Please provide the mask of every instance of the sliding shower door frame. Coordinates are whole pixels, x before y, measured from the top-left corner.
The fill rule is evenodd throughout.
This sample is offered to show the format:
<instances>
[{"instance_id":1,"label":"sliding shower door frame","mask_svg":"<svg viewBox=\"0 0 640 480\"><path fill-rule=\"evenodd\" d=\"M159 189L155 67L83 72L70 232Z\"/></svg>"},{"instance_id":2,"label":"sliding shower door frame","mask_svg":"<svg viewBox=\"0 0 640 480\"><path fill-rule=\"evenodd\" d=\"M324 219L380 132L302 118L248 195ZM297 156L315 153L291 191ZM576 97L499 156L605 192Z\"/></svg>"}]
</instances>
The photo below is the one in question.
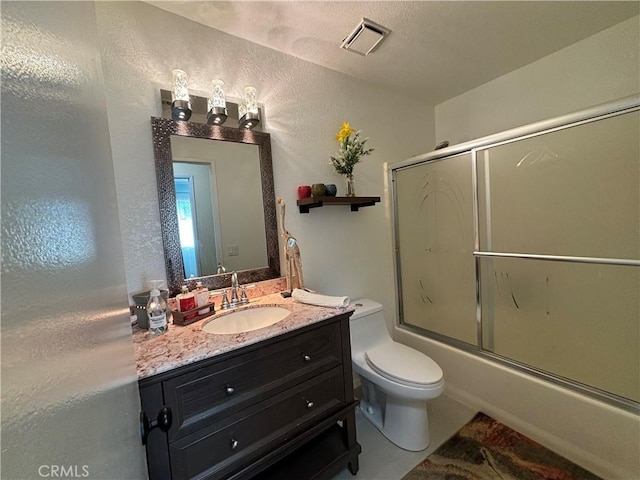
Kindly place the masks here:
<instances>
[{"instance_id":1,"label":"sliding shower door frame","mask_svg":"<svg viewBox=\"0 0 640 480\"><path fill-rule=\"evenodd\" d=\"M609 258L505 252L492 252L490 232L485 242L489 248L484 250L480 248L480 203L478 165L478 152L506 144L531 138L629 113L640 110L640 96L635 95L582 111L500 133L462 144L415 157L389 167L388 172L392 210L391 208L394 248L394 262L398 327L462 350L488 360L590 397L640 416L640 404L630 399L563 377L548 372L492 352L493 345L485 345L483 330L491 327L490 320L483 320L483 308L481 276L481 262L483 258L511 258L547 261L640 267L640 260L621 258ZM473 254L475 271L477 344L473 345L454 338L404 322L402 299L402 286L396 180L396 175L398 171L426 163L438 162L468 154L471 155L474 244ZM487 206L487 218L491 217L489 204ZM488 193L490 185L485 185Z\"/></svg>"}]
</instances>

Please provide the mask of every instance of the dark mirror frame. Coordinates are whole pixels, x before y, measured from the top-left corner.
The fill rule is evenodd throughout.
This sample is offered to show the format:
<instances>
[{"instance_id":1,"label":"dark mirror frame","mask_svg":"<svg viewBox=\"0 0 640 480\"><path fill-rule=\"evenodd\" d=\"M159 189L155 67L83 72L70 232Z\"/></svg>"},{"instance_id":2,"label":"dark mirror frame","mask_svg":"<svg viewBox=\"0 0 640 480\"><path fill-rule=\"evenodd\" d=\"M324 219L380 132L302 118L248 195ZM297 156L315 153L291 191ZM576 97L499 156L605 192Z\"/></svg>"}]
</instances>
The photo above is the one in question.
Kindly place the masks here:
<instances>
[{"instance_id":1,"label":"dark mirror frame","mask_svg":"<svg viewBox=\"0 0 640 480\"><path fill-rule=\"evenodd\" d=\"M280 277L280 266L276 211L270 137L269 133L219 126L213 126L191 122L177 121L166 118L151 117L153 142L159 203L161 227L163 240L168 289L171 295L176 295L185 282L183 262L179 236L171 143L171 135L258 145L259 153L268 265L264 267L237 272L239 283L246 284ZM210 291L231 286L231 271L224 274L197 277Z\"/></svg>"}]
</instances>

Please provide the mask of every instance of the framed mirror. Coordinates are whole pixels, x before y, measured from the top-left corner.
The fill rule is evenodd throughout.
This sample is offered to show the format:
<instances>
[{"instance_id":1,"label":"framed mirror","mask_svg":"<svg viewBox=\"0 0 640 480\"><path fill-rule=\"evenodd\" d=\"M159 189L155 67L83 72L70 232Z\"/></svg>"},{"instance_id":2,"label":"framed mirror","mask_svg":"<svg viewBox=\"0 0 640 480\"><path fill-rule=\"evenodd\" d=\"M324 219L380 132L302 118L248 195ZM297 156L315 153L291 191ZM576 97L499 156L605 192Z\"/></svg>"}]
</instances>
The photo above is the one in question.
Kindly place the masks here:
<instances>
[{"instance_id":1,"label":"framed mirror","mask_svg":"<svg viewBox=\"0 0 640 480\"><path fill-rule=\"evenodd\" d=\"M230 286L231 271L237 271L239 282L245 284L280 277L280 266L270 137L268 133L152 117L152 130L161 222L168 288L173 296L187 280L196 279L211 290ZM226 273L217 273L219 265L226 269Z\"/></svg>"}]
</instances>

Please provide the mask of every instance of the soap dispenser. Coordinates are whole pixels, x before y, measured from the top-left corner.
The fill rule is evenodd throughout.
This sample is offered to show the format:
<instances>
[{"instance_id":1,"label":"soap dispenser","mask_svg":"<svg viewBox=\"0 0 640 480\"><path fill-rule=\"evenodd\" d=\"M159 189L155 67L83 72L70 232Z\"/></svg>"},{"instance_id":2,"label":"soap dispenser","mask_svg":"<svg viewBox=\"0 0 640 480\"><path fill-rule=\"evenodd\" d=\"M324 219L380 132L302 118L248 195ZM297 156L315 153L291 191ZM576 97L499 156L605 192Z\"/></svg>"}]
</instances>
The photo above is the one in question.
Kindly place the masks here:
<instances>
[{"instance_id":1,"label":"soap dispenser","mask_svg":"<svg viewBox=\"0 0 640 480\"><path fill-rule=\"evenodd\" d=\"M197 281L196 284L195 294L196 298L196 302L198 307L208 306L209 302L209 293L208 288L203 286L201 281ZM210 308L205 308L198 311L198 314L201 315L209 313Z\"/></svg>"},{"instance_id":2,"label":"soap dispenser","mask_svg":"<svg viewBox=\"0 0 640 480\"><path fill-rule=\"evenodd\" d=\"M159 335L164 333L168 330L167 315L167 303L161 295L160 288L162 281L160 280L151 281L152 287L146 310L149 321L149 331L151 335Z\"/></svg>"},{"instance_id":3,"label":"soap dispenser","mask_svg":"<svg viewBox=\"0 0 640 480\"><path fill-rule=\"evenodd\" d=\"M189 291L188 285L183 285L181 288L181 293L176 296L178 311L185 312L196 308L196 298L194 293Z\"/></svg>"}]
</instances>

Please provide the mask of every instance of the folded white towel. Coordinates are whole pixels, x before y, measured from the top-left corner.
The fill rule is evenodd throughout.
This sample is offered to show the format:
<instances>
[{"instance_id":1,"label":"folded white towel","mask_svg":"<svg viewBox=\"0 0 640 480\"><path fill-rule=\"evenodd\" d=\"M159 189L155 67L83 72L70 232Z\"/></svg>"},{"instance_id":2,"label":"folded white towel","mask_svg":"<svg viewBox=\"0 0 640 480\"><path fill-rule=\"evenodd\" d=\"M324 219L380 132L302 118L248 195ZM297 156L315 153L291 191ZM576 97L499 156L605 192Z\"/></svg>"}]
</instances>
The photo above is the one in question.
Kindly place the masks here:
<instances>
[{"instance_id":1,"label":"folded white towel","mask_svg":"<svg viewBox=\"0 0 640 480\"><path fill-rule=\"evenodd\" d=\"M308 292L300 289L293 289L292 293L292 297L296 300L303 303L319 306L339 308L348 306L350 301L348 296L331 296Z\"/></svg>"}]
</instances>

